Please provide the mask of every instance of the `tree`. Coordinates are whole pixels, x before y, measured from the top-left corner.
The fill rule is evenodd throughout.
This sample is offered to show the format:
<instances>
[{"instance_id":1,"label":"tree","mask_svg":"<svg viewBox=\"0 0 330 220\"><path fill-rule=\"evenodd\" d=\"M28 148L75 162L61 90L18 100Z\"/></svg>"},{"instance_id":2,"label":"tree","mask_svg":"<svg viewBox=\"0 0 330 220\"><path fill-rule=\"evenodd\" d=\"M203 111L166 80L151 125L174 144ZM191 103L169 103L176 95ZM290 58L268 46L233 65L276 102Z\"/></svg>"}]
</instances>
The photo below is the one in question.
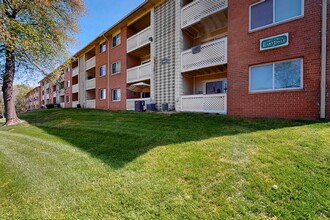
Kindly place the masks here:
<instances>
[{"instance_id":1,"label":"tree","mask_svg":"<svg viewBox=\"0 0 330 220\"><path fill-rule=\"evenodd\" d=\"M14 86L15 108L17 113L21 113L25 112L25 97L28 92L31 91L32 88L26 85L16 85Z\"/></svg>"},{"instance_id":2,"label":"tree","mask_svg":"<svg viewBox=\"0 0 330 220\"><path fill-rule=\"evenodd\" d=\"M65 58L68 57L67 51L68 45L74 41L72 35L78 30L77 21L84 11L84 5L83 0L0 0L0 70L3 80L3 88L2 86L6 121L6 125L14 124L20 121L16 114L13 90L14 90L13 84L16 73L23 73L21 74L40 72L45 73L49 70L54 68L58 63L62 63Z\"/></svg>"}]
</instances>

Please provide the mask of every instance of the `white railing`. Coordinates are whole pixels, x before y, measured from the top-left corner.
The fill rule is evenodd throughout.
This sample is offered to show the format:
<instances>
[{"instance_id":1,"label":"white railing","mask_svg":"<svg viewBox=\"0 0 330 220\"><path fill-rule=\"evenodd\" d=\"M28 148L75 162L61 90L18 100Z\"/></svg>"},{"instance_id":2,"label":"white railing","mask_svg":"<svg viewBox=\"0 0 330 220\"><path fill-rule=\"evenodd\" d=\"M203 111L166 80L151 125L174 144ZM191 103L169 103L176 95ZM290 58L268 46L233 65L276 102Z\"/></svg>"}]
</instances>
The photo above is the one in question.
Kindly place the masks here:
<instances>
[{"instance_id":1,"label":"white railing","mask_svg":"<svg viewBox=\"0 0 330 220\"><path fill-rule=\"evenodd\" d=\"M181 99L181 111L192 112L199 112L212 113L227 114L227 95L225 94L213 94L211 95L194 95L182 96Z\"/></svg>"},{"instance_id":2,"label":"white railing","mask_svg":"<svg viewBox=\"0 0 330 220\"><path fill-rule=\"evenodd\" d=\"M96 106L95 102L96 104L95 100L87 100L86 103L86 108L95 108Z\"/></svg>"},{"instance_id":3,"label":"white railing","mask_svg":"<svg viewBox=\"0 0 330 220\"><path fill-rule=\"evenodd\" d=\"M152 27L149 27L145 29L136 34L131 37L127 39L127 53L128 53L141 47L150 43L150 42L149 38L152 37L151 28Z\"/></svg>"},{"instance_id":4,"label":"white railing","mask_svg":"<svg viewBox=\"0 0 330 220\"><path fill-rule=\"evenodd\" d=\"M72 93L76 93L79 92L79 84L76 84L72 85Z\"/></svg>"},{"instance_id":5,"label":"white railing","mask_svg":"<svg viewBox=\"0 0 330 220\"><path fill-rule=\"evenodd\" d=\"M65 92L64 88L63 90L62 88L59 92L60 96L64 96Z\"/></svg>"},{"instance_id":6,"label":"white railing","mask_svg":"<svg viewBox=\"0 0 330 220\"><path fill-rule=\"evenodd\" d=\"M144 109L147 107L145 106L151 102L151 99L149 98L141 98L139 99L127 99L126 102L126 109L129 110L135 110L135 101L145 101L145 104Z\"/></svg>"},{"instance_id":7,"label":"white railing","mask_svg":"<svg viewBox=\"0 0 330 220\"><path fill-rule=\"evenodd\" d=\"M86 61L86 70L88 70L94 67L95 67L95 56L91 58Z\"/></svg>"},{"instance_id":8,"label":"white railing","mask_svg":"<svg viewBox=\"0 0 330 220\"><path fill-rule=\"evenodd\" d=\"M215 66L225 64L227 64L227 37L211 41L201 45L200 48L200 52L196 51L194 54L192 49L187 50L182 53L181 71L184 72L195 70L207 67Z\"/></svg>"},{"instance_id":9,"label":"white railing","mask_svg":"<svg viewBox=\"0 0 330 220\"><path fill-rule=\"evenodd\" d=\"M73 101L72 104L72 108L77 108L77 106L79 103L79 101Z\"/></svg>"},{"instance_id":10,"label":"white railing","mask_svg":"<svg viewBox=\"0 0 330 220\"><path fill-rule=\"evenodd\" d=\"M95 78L91 79L86 81L86 90L94 89L95 87Z\"/></svg>"},{"instance_id":11,"label":"white railing","mask_svg":"<svg viewBox=\"0 0 330 220\"><path fill-rule=\"evenodd\" d=\"M76 76L77 74L78 76L79 71L78 67L74 67L76 68L73 68L72 73L72 77Z\"/></svg>"},{"instance_id":12,"label":"white railing","mask_svg":"<svg viewBox=\"0 0 330 220\"><path fill-rule=\"evenodd\" d=\"M182 14L181 21L181 27L184 28L189 26L198 22L202 19L222 10L226 9L228 6L228 0L195 0L181 9Z\"/></svg>"},{"instance_id":13,"label":"white railing","mask_svg":"<svg viewBox=\"0 0 330 220\"><path fill-rule=\"evenodd\" d=\"M145 80L150 79L151 75L151 64L149 63L132 68L128 69L127 72L127 83L135 82Z\"/></svg>"}]
</instances>

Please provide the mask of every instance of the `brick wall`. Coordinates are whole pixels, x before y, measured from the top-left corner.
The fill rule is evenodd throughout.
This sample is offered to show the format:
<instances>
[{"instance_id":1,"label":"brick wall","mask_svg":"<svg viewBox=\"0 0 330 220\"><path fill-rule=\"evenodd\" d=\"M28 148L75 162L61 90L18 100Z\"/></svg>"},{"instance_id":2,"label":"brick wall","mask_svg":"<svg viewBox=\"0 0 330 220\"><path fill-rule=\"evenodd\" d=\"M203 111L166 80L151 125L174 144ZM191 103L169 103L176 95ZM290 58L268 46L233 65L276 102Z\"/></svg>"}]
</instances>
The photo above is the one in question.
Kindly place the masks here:
<instances>
[{"instance_id":1,"label":"brick wall","mask_svg":"<svg viewBox=\"0 0 330 220\"><path fill-rule=\"evenodd\" d=\"M111 48L110 55L110 69L111 71L111 66L113 62L121 61L121 72L118 74L113 75L110 70L110 88L108 92L108 96L110 99L110 110L126 110L126 81L127 59L126 55L127 33L127 27L122 27L121 30L121 44L113 48ZM121 89L121 101L112 101L111 91L114 89ZM112 39L112 35L111 38L109 39Z\"/></svg>"},{"instance_id":2,"label":"brick wall","mask_svg":"<svg viewBox=\"0 0 330 220\"><path fill-rule=\"evenodd\" d=\"M107 93L106 99L102 100L100 100L100 90L102 89L106 89L108 93L108 86L109 69L108 62L107 64L109 46L108 41L105 41L106 45L106 51L100 53L99 48L99 44L96 45L96 70L95 68L96 74L95 72L96 80L96 90L95 88L96 96L96 108L99 109L108 109L108 102L109 96ZM106 65L106 75L101 77L99 75L99 70L101 66Z\"/></svg>"},{"instance_id":3,"label":"brick wall","mask_svg":"<svg viewBox=\"0 0 330 220\"><path fill-rule=\"evenodd\" d=\"M319 117L320 87L320 59L321 37L320 33L321 29L321 8L320 1L312 0L305 0L305 16L299 19L257 31L249 33L249 5L258 1L256 0L230 0L228 8L228 52L228 114L237 116L258 117L300 118L308 118L315 119ZM304 58L303 89L296 91L290 91L272 92L253 94L249 94L249 66L254 65L285 60L295 58ZM262 52L259 51L259 40L261 39L288 32L290 36L289 40L290 42L289 46Z\"/></svg>"}]
</instances>

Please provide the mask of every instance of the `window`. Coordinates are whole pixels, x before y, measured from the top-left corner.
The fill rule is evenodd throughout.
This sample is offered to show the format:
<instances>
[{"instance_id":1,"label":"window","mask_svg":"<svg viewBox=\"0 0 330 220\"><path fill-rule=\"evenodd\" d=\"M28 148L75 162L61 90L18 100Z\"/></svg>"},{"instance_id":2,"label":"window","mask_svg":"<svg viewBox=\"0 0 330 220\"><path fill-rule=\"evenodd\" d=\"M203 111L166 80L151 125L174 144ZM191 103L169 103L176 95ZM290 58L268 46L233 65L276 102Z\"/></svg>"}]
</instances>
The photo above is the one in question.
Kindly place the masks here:
<instances>
[{"instance_id":1,"label":"window","mask_svg":"<svg viewBox=\"0 0 330 220\"><path fill-rule=\"evenodd\" d=\"M120 33L116 35L112 38L112 47L116 47L116 46L120 45L121 41L121 34Z\"/></svg>"},{"instance_id":2,"label":"window","mask_svg":"<svg viewBox=\"0 0 330 220\"><path fill-rule=\"evenodd\" d=\"M258 3L254 4L250 6L250 30L254 30L274 24L283 22L299 17L303 15L303 9L304 11L303 2L305 0L263 0Z\"/></svg>"},{"instance_id":3,"label":"window","mask_svg":"<svg viewBox=\"0 0 330 220\"><path fill-rule=\"evenodd\" d=\"M106 75L106 65L104 65L100 67L99 70L99 76L101 77Z\"/></svg>"},{"instance_id":4,"label":"window","mask_svg":"<svg viewBox=\"0 0 330 220\"><path fill-rule=\"evenodd\" d=\"M303 63L302 59L292 60L288 61L280 62L252 67L250 69L250 91L254 92L255 91L268 91L281 90L298 89L302 88Z\"/></svg>"},{"instance_id":5,"label":"window","mask_svg":"<svg viewBox=\"0 0 330 220\"><path fill-rule=\"evenodd\" d=\"M69 88L70 86L70 80L67 80L66 83L66 87Z\"/></svg>"},{"instance_id":6,"label":"window","mask_svg":"<svg viewBox=\"0 0 330 220\"><path fill-rule=\"evenodd\" d=\"M205 83L205 94L215 94L226 93L227 91L227 81L225 80L218 80L216 81L210 81Z\"/></svg>"},{"instance_id":7,"label":"window","mask_svg":"<svg viewBox=\"0 0 330 220\"><path fill-rule=\"evenodd\" d=\"M120 73L121 69L121 63L122 62L118 61L112 64L112 74L115 74Z\"/></svg>"},{"instance_id":8,"label":"window","mask_svg":"<svg viewBox=\"0 0 330 220\"><path fill-rule=\"evenodd\" d=\"M69 66L66 68L66 72L69 73L70 71L70 67Z\"/></svg>"},{"instance_id":9,"label":"window","mask_svg":"<svg viewBox=\"0 0 330 220\"><path fill-rule=\"evenodd\" d=\"M70 96L66 96L66 102L69 103L70 103Z\"/></svg>"},{"instance_id":10,"label":"window","mask_svg":"<svg viewBox=\"0 0 330 220\"><path fill-rule=\"evenodd\" d=\"M115 89L113 90L112 91L112 101L120 101L121 99L121 90L119 89Z\"/></svg>"},{"instance_id":11,"label":"window","mask_svg":"<svg viewBox=\"0 0 330 220\"><path fill-rule=\"evenodd\" d=\"M106 42L102 43L99 45L99 53L102 53L106 51Z\"/></svg>"},{"instance_id":12,"label":"window","mask_svg":"<svg viewBox=\"0 0 330 220\"><path fill-rule=\"evenodd\" d=\"M102 100L106 99L106 89L102 89L98 90L100 91L100 100Z\"/></svg>"}]
</instances>

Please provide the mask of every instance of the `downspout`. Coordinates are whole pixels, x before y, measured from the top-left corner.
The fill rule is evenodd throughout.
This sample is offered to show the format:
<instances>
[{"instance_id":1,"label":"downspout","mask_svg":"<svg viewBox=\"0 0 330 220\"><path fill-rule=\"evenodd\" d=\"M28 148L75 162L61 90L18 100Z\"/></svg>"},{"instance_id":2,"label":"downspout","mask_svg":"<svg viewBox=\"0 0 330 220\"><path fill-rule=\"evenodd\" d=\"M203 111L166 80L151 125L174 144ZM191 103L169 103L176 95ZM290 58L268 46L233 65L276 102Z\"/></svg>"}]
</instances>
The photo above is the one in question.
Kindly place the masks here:
<instances>
[{"instance_id":1,"label":"downspout","mask_svg":"<svg viewBox=\"0 0 330 220\"><path fill-rule=\"evenodd\" d=\"M107 55L108 53L107 62L108 77L107 84L107 109L110 110L110 67L109 63L110 65L109 59L110 61L110 43L108 39L104 34L104 32L102 35L106 40L108 44L107 49Z\"/></svg>"},{"instance_id":2,"label":"downspout","mask_svg":"<svg viewBox=\"0 0 330 220\"><path fill-rule=\"evenodd\" d=\"M327 28L327 1L329 0L323 0L322 9L322 42L321 61L321 91L320 110L320 118L325 120L326 116L326 74L327 54Z\"/></svg>"}]
</instances>

